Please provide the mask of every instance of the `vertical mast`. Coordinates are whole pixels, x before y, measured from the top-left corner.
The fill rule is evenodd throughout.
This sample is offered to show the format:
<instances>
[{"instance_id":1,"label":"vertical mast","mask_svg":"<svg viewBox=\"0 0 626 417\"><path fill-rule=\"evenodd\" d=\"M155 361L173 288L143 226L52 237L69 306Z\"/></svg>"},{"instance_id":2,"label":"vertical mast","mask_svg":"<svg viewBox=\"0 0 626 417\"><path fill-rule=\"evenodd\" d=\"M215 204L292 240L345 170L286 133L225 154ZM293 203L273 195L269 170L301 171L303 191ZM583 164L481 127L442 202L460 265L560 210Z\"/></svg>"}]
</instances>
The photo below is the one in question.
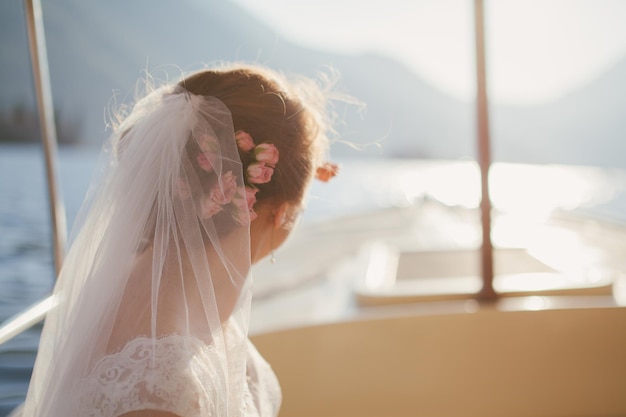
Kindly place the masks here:
<instances>
[{"instance_id":1,"label":"vertical mast","mask_svg":"<svg viewBox=\"0 0 626 417\"><path fill-rule=\"evenodd\" d=\"M475 18L475 35L476 45L477 115L478 159L481 175L481 198L480 209L481 213L482 235L481 258L483 286L479 296L483 299L491 300L497 297L493 287L493 247L491 239L491 204L489 190L489 170L491 161L487 88L486 81L486 70L484 24L484 0L475 0L474 6Z\"/></svg>"},{"instance_id":2,"label":"vertical mast","mask_svg":"<svg viewBox=\"0 0 626 417\"><path fill-rule=\"evenodd\" d=\"M59 185L57 163L58 159L57 148L57 140L47 54L41 4L41 0L24 0L32 70L36 95L41 133L44 152L49 196L49 201L52 229L53 251L55 270L55 277L59 274L63 260L67 233L65 211Z\"/></svg>"}]
</instances>

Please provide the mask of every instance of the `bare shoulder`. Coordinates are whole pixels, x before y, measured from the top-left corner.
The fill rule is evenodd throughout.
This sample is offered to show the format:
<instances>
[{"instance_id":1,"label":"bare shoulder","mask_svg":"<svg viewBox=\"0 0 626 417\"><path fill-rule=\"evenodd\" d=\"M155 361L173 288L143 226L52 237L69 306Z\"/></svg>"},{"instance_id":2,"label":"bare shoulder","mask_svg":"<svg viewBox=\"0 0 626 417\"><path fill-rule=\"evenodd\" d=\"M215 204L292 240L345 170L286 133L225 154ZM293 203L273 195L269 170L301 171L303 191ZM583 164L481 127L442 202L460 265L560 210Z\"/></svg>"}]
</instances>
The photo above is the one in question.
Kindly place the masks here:
<instances>
[{"instance_id":1,"label":"bare shoulder","mask_svg":"<svg viewBox=\"0 0 626 417\"><path fill-rule=\"evenodd\" d=\"M181 417L176 414L168 412L163 411L147 410L143 410L139 411L135 411L123 414L118 417Z\"/></svg>"}]
</instances>

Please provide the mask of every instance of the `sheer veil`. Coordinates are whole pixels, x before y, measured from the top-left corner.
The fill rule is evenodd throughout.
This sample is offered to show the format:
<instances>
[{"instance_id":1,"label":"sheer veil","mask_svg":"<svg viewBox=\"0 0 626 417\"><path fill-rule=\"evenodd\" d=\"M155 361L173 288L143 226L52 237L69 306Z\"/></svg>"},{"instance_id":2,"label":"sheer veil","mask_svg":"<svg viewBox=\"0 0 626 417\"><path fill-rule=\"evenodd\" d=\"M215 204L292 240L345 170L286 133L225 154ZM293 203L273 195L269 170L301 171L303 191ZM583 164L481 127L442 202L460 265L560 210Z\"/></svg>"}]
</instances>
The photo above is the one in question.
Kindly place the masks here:
<instances>
[{"instance_id":1,"label":"sheer veil","mask_svg":"<svg viewBox=\"0 0 626 417\"><path fill-rule=\"evenodd\" d=\"M251 293L250 270L250 213L231 114L217 98L193 95L179 86L167 86L153 92L139 102L110 139L106 171L97 184L83 212L83 222L73 242L55 289L56 307L46 319L37 360L23 412L23 416L114 416L138 409L164 410L183 416L210 415L229 416L250 415L249 391L245 386L248 324Z\"/></svg>"}]
</instances>

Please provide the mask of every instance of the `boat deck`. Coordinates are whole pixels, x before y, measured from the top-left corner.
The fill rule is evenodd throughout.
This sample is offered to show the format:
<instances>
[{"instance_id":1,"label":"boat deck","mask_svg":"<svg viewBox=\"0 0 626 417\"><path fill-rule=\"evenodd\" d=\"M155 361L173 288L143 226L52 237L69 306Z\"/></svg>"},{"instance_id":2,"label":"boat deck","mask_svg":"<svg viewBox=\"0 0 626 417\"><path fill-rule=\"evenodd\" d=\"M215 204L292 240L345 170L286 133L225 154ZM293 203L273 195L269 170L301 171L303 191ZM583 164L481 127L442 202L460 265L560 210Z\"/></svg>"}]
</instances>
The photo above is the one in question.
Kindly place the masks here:
<instances>
[{"instance_id":1,"label":"boat deck","mask_svg":"<svg viewBox=\"0 0 626 417\"><path fill-rule=\"evenodd\" d=\"M419 206L389 209L324 223L304 226L277 252L275 265L266 260L256 266L251 331L257 333L298 326L339 321L403 310L421 314L435 314L461 312L476 309L475 295L481 287L478 250L480 231L473 213L465 209L446 207L434 201ZM494 255L495 287L502 297L496 304L500 310L626 306L626 227L568 215L558 215L539 225L533 225L532 233L542 238L499 245L497 235L506 236L511 219L496 217L494 231L496 246Z\"/></svg>"}]
</instances>

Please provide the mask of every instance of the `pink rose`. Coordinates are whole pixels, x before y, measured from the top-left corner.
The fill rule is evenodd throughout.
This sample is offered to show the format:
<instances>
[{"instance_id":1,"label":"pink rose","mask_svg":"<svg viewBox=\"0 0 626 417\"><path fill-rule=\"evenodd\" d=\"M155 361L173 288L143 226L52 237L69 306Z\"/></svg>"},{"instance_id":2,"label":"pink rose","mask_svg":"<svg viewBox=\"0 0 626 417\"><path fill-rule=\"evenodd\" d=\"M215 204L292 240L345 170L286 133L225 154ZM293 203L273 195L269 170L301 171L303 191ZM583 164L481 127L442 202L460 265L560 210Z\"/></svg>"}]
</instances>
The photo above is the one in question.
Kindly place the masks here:
<instances>
[{"instance_id":1,"label":"pink rose","mask_svg":"<svg viewBox=\"0 0 626 417\"><path fill-rule=\"evenodd\" d=\"M249 187L245 187L245 193L246 197L247 209L251 211L253 210L253 207L257 200L256 199L256 194L259 190L254 188Z\"/></svg>"},{"instance_id":2,"label":"pink rose","mask_svg":"<svg viewBox=\"0 0 626 417\"><path fill-rule=\"evenodd\" d=\"M222 205L213 200L209 195L208 197L204 198L201 204L201 210L200 217L203 219L208 219L220 212L221 212L223 208Z\"/></svg>"},{"instance_id":3,"label":"pink rose","mask_svg":"<svg viewBox=\"0 0 626 417\"><path fill-rule=\"evenodd\" d=\"M266 183L270 181L274 171L274 169L262 162L256 162L250 164L247 169L247 173L249 182L255 184L262 184Z\"/></svg>"},{"instance_id":4,"label":"pink rose","mask_svg":"<svg viewBox=\"0 0 626 417\"><path fill-rule=\"evenodd\" d=\"M210 161L215 161L216 157L216 155L212 153L209 153L210 157L207 157L205 153L200 153L197 157L197 161L201 169L207 172L212 172L213 170L213 163Z\"/></svg>"},{"instance_id":5,"label":"pink rose","mask_svg":"<svg viewBox=\"0 0 626 417\"><path fill-rule=\"evenodd\" d=\"M244 200L245 192L242 187L238 187L237 191L232 201L237 210L237 211L241 211L247 208Z\"/></svg>"},{"instance_id":6,"label":"pink rose","mask_svg":"<svg viewBox=\"0 0 626 417\"><path fill-rule=\"evenodd\" d=\"M234 196L237 191L237 186L236 179L232 171L227 171L219 180L215 187L214 186L210 193L210 198L217 203L222 205L227 204L231 202Z\"/></svg>"},{"instance_id":7,"label":"pink rose","mask_svg":"<svg viewBox=\"0 0 626 417\"><path fill-rule=\"evenodd\" d=\"M236 222L241 225L245 225L257 218L257 214L254 212L253 207L256 202L256 197L257 189L249 187L242 188L240 187L237 192L237 193L233 199L233 202L236 207L233 216Z\"/></svg>"},{"instance_id":8,"label":"pink rose","mask_svg":"<svg viewBox=\"0 0 626 417\"><path fill-rule=\"evenodd\" d=\"M235 135L235 138L239 149L244 152L248 152L254 148L254 142L251 136L246 132L242 131L238 131Z\"/></svg>"},{"instance_id":9,"label":"pink rose","mask_svg":"<svg viewBox=\"0 0 626 417\"><path fill-rule=\"evenodd\" d=\"M219 141L215 137L206 134L202 134L197 140L199 146L203 153L219 153L220 149Z\"/></svg>"},{"instance_id":10,"label":"pink rose","mask_svg":"<svg viewBox=\"0 0 626 417\"><path fill-rule=\"evenodd\" d=\"M258 162L263 162L271 166L275 166L279 159L279 153L277 148L273 144L267 143L263 143L255 147L255 157Z\"/></svg>"}]
</instances>

